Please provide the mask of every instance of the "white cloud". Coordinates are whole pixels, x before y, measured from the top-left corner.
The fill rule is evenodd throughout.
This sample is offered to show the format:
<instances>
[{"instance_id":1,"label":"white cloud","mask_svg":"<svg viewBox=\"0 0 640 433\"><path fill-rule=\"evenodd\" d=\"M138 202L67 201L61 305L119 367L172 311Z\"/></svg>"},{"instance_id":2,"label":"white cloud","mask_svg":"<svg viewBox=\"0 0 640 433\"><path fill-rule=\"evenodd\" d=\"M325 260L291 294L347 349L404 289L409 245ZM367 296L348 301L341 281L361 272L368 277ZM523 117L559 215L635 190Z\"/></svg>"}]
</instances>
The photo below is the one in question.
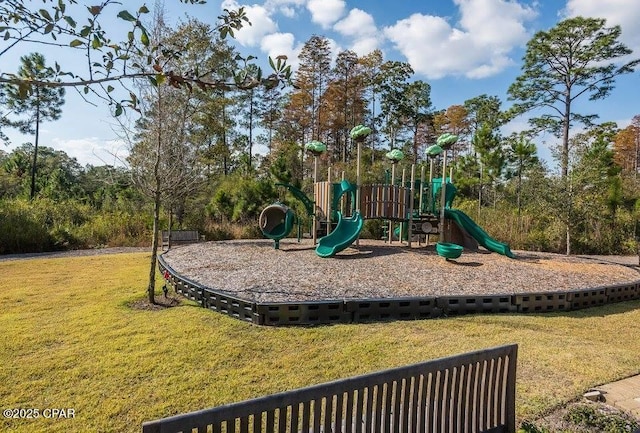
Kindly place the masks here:
<instances>
[{"instance_id":1,"label":"white cloud","mask_svg":"<svg viewBox=\"0 0 640 433\"><path fill-rule=\"evenodd\" d=\"M289 33L276 33L267 35L261 40L260 49L268 55L274 58L280 55L287 55L287 63L292 66L292 69L297 69L298 63L298 56L301 49L301 45L295 46L295 38L293 34Z\"/></svg>"},{"instance_id":2,"label":"white cloud","mask_svg":"<svg viewBox=\"0 0 640 433\"><path fill-rule=\"evenodd\" d=\"M295 9L290 7L282 7L280 10L280 11L284 16L288 18L292 18L295 17L295 13L296 13Z\"/></svg>"},{"instance_id":3,"label":"white cloud","mask_svg":"<svg viewBox=\"0 0 640 433\"><path fill-rule=\"evenodd\" d=\"M306 0L268 0L264 2L264 7L268 10L274 12L278 12L288 18L292 18L296 16L297 9L305 5Z\"/></svg>"},{"instance_id":4,"label":"white cloud","mask_svg":"<svg viewBox=\"0 0 640 433\"><path fill-rule=\"evenodd\" d=\"M92 165L111 165L122 166L124 160L128 154L127 147L122 141L116 140L107 140L96 137L89 137L73 139L65 139L53 137L50 143L52 148L66 152L70 156L76 158L81 165L91 164Z\"/></svg>"},{"instance_id":5,"label":"white cloud","mask_svg":"<svg viewBox=\"0 0 640 433\"><path fill-rule=\"evenodd\" d=\"M346 5L344 0L309 0L307 4L307 8L311 14L312 21L320 25L326 29L328 28L342 17L344 13Z\"/></svg>"},{"instance_id":6,"label":"white cloud","mask_svg":"<svg viewBox=\"0 0 640 433\"><path fill-rule=\"evenodd\" d=\"M371 34L376 32L376 28L373 17L360 9L352 9L345 18L335 24L334 29L343 35L348 36L359 36L363 34Z\"/></svg>"},{"instance_id":7,"label":"white cloud","mask_svg":"<svg viewBox=\"0 0 640 433\"><path fill-rule=\"evenodd\" d=\"M373 17L369 14L357 8L351 10L347 16L334 25L334 30L344 36L353 38L351 49L359 55L365 55L370 53L374 50L379 47L382 38L375 24Z\"/></svg>"},{"instance_id":8,"label":"white cloud","mask_svg":"<svg viewBox=\"0 0 640 433\"><path fill-rule=\"evenodd\" d=\"M524 21L533 19L536 15L534 10L515 1L499 0L454 0L459 7L462 15L460 25L468 34L473 36L474 41L480 45L485 46L489 45L499 49L506 48L510 49L515 44L526 42L528 34L524 26Z\"/></svg>"},{"instance_id":9,"label":"white cloud","mask_svg":"<svg viewBox=\"0 0 640 433\"><path fill-rule=\"evenodd\" d=\"M380 43L380 38L376 36L370 37L362 37L353 42L351 49L353 51L360 56L364 56L371 53L379 47Z\"/></svg>"},{"instance_id":10,"label":"white cloud","mask_svg":"<svg viewBox=\"0 0 640 433\"><path fill-rule=\"evenodd\" d=\"M246 25L240 30L235 33L236 40L242 45L251 47L259 45L262 38L266 35L278 31L277 23L271 17L271 12L263 6L257 5L253 5L249 6L245 5L244 7L248 18L252 25ZM238 9L240 6L236 0L224 0L220 7L230 9Z\"/></svg>"},{"instance_id":11,"label":"white cloud","mask_svg":"<svg viewBox=\"0 0 640 433\"><path fill-rule=\"evenodd\" d=\"M640 23L640 2L637 0L600 0L596 1L576 0L568 0L565 12L568 17L579 16L605 18L607 26L620 25L622 29L621 40L630 48L634 50L635 57L640 56Z\"/></svg>"},{"instance_id":12,"label":"white cloud","mask_svg":"<svg viewBox=\"0 0 640 433\"><path fill-rule=\"evenodd\" d=\"M440 17L416 13L384 29L384 33L407 59L416 72L433 79L451 75L463 75L469 78L480 78L494 75L515 62L508 55L514 47L524 45L530 36L524 24L535 17L536 13L532 8L512 0L453 0L460 10L461 16L458 26L454 27L446 20Z\"/></svg>"}]
</instances>

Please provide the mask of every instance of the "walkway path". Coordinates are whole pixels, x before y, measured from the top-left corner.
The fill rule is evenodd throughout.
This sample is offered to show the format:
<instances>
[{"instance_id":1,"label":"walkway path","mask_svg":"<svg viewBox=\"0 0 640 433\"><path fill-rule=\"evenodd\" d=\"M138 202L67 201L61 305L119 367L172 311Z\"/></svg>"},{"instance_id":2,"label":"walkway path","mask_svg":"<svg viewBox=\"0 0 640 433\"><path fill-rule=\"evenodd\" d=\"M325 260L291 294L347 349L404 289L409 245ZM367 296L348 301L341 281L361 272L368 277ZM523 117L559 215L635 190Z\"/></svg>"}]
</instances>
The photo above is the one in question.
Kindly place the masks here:
<instances>
[{"instance_id":1,"label":"walkway path","mask_svg":"<svg viewBox=\"0 0 640 433\"><path fill-rule=\"evenodd\" d=\"M616 408L629 412L640 421L640 375L636 375L619 381L597 387L594 389L601 391L604 395L605 403Z\"/></svg>"}]
</instances>

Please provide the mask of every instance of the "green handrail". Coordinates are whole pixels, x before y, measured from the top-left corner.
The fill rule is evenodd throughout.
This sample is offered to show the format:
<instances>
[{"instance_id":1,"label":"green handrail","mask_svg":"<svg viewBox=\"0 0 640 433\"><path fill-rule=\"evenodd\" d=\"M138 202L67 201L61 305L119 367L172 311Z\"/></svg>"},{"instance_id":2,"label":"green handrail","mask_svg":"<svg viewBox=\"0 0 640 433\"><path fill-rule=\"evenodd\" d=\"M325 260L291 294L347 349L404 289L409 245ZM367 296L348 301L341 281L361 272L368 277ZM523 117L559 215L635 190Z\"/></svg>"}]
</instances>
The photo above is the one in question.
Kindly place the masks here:
<instances>
[{"instance_id":1,"label":"green handrail","mask_svg":"<svg viewBox=\"0 0 640 433\"><path fill-rule=\"evenodd\" d=\"M288 189L294 196L296 198L302 202L306 209L308 216L313 216L315 213L315 202L308 197L305 193L296 187L292 185L284 183L276 183L275 186L281 186Z\"/></svg>"}]
</instances>

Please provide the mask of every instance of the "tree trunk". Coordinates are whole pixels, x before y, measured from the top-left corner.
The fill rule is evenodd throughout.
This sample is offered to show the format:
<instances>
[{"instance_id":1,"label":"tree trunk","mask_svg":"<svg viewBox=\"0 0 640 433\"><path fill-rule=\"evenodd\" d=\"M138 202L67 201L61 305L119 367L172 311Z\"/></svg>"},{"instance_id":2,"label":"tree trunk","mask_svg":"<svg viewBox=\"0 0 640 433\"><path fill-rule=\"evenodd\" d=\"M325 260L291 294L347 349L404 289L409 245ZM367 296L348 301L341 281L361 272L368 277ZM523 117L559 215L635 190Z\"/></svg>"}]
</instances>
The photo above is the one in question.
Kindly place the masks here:
<instances>
[{"instance_id":1,"label":"tree trunk","mask_svg":"<svg viewBox=\"0 0 640 433\"><path fill-rule=\"evenodd\" d=\"M571 102L569 93L568 91L565 100L565 112L563 118L562 143L561 166L561 175L562 179L566 179L568 174L569 158L569 134L571 106Z\"/></svg>"},{"instance_id":2,"label":"tree trunk","mask_svg":"<svg viewBox=\"0 0 640 433\"><path fill-rule=\"evenodd\" d=\"M522 207L521 202L522 175L523 167L523 163L520 159L518 168L517 185L517 218L518 230L520 233L522 229L521 216L521 211Z\"/></svg>"},{"instance_id":3,"label":"tree trunk","mask_svg":"<svg viewBox=\"0 0 640 433\"><path fill-rule=\"evenodd\" d=\"M31 172L31 183L30 198L32 201L35 197L36 183L37 158L39 139L40 108L39 92L39 88L36 87L37 100L36 109L36 122L34 150L33 160Z\"/></svg>"},{"instance_id":4,"label":"tree trunk","mask_svg":"<svg viewBox=\"0 0 640 433\"><path fill-rule=\"evenodd\" d=\"M154 201L153 231L153 232L149 279L148 292L148 301L153 304L155 303L155 284L156 266L157 258L158 240L159 220L161 201L158 189L155 194Z\"/></svg>"},{"instance_id":5,"label":"tree trunk","mask_svg":"<svg viewBox=\"0 0 640 433\"><path fill-rule=\"evenodd\" d=\"M173 216L173 206L170 206L169 216L168 233L168 248L169 250L172 246L172 236Z\"/></svg>"},{"instance_id":6,"label":"tree trunk","mask_svg":"<svg viewBox=\"0 0 640 433\"><path fill-rule=\"evenodd\" d=\"M159 222L160 216L162 180L160 174L160 165L162 154L162 124L160 123L158 127L155 158L153 170L153 174L154 188L153 187L154 199L153 230L152 247L150 266L148 292L148 299L150 303L155 304L155 282L157 255ZM158 110L158 119L161 119L162 107L162 94L159 89L157 102Z\"/></svg>"},{"instance_id":7,"label":"tree trunk","mask_svg":"<svg viewBox=\"0 0 640 433\"><path fill-rule=\"evenodd\" d=\"M562 146L561 167L561 175L562 179L567 179L568 175L569 157L569 128L571 108L571 102L570 89L568 89L565 99L565 112L563 118ZM567 222L566 229L566 256L570 255L571 251L570 243L571 239L569 222Z\"/></svg>"},{"instance_id":8,"label":"tree trunk","mask_svg":"<svg viewBox=\"0 0 640 433\"><path fill-rule=\"evenodd\" d=\"M254 92L255 91L251 90L249 114L249 135L248 158L248 163L247 172L249 175L252 171L252 167L253 133L253 125L254 103Z\"/></svg>"}]
</instances>

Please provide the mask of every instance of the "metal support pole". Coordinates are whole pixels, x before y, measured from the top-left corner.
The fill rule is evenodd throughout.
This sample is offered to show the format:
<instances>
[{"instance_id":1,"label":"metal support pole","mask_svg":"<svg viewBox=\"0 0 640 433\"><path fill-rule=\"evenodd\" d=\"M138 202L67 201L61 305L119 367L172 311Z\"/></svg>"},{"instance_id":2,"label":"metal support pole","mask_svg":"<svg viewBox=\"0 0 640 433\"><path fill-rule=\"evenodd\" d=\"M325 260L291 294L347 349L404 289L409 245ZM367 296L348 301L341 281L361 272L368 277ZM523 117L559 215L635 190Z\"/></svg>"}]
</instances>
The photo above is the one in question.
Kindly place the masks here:
<instances>
[{"instance_id":1,"label":"metal support pole","mask_svg":"<svg viewBox=\"0 0 640 433\"><path fill-rule=\"evenodd\" d=\"M313 232L312 237L313 241L313 245L317 244L317 222L318 216L317 218L317 213L314 208L314 210L312 228ZM318 159L317 155L314 155L314 171L313 175L314 181L314 190L316 189L317 181L318 163ZM317 199L317 197L314 197L314 203Z\"/></svg>"},{"instance_id":2,"label":"metal support pole","mask_svg":"<svg viewBox=\"0 0 640 433\"><path fill-rule=\"evenodd\" d=\"M356 196L355 211L359 213L360 211L360 195L361 181L360 168L361 150L362 140L357 140L357 161L356 184ZM359 235L356 239L356 246L359 246L359 242L360 238L359 239Z\"/></svg>"},{"instance_id":3,"label":"metal support pole","mask_svg":"<svg viewBox=\"0 0 640 433\"><path fill-rule=\"evenodd\" d=\"M446 189L446 170L447 154L447 150L444 150L443 155L443 168L442 173L441 196L441 207L439 237L439 242L444 242L444 231L445 211Z\"/></svg>"},{"instance_id":4,"label":"metal support pole","mask_svg":"<svg viewBox=\"0 0 640 433\"><path fill-rule=\"evenodd\" d=\"M415 173L415 164L412 164L411 169L411 181L409 199L409 219L407 232L408 240L408 247L411 248L412 236L413 210L414 212L413 202L414 204L414 195Z\"/></svg>"},{"instance_id":5,"label":"metal support pole","mask_svg":"<svg viewBox=\"0 0 640 433\"><path fill-rule=\"evenodd\" d=\"M395 198L394 190L395 180L395 174L396 162L393 162L392 165L391 184L389 198L390 203L394 203L393 199ZM391 244L393 239L393 224L391 219L390 218L388 225L388 238L389 244Z\"/></svg>"},{"instance_id":6,"label":"metal support pole","mask_svg":"<svg viewBox=\"0 0 640 433\"><path fill-rule=\"evenodd\" d=\"M399 233L399 242L403 243L402 242L402 240L404 233L402 220L403 222L407 217L404 211L405 211L406 205L405 203L405 207L402 208L401 211L402 212L400 216L401 220L400 228ZM407 169L403 168L400 192L402 192L405 187L406 177L406 170Z\"/></svg>"},{"instance_id":7,"label":"metal support pole","mask_svg":"<svg viewBox=\"0 0 640 433\"><path fill-rule=\"evenodd\" d=\"M429 182L429 191L428 202L429 212L432 212L434 206L433 197L432 190L433 192L433 183L432 185L434 166L434 159L433 156L430 160Z\"/></svg>"},{"instance_id":8,"label":"metal support pole","mask_svg":"<svg viewBox=\"0 0 640 433\"><path fill-rule=\"evenodd\" d=\"M332 203L332 199L331 195L333 190L331 182L331 167L328 167L327 177L328 185L328 195L327 199L328 199L326 219L327 226L326 231L328 236L331 232L331 214L332 210L331 207Z\"/></svg>"},{"instance_id":9,"label":"metal support pole","mask_svg":"<svg viewBox=\"0 0 640 433\"><path fill-rule=\"evenodd\" d=\"M423 195L424 189L425 173L425 169L424 165L421 165L420 181L419 188L419 213L422 214L423 206Z\"/></svg>"}]
</instances>

